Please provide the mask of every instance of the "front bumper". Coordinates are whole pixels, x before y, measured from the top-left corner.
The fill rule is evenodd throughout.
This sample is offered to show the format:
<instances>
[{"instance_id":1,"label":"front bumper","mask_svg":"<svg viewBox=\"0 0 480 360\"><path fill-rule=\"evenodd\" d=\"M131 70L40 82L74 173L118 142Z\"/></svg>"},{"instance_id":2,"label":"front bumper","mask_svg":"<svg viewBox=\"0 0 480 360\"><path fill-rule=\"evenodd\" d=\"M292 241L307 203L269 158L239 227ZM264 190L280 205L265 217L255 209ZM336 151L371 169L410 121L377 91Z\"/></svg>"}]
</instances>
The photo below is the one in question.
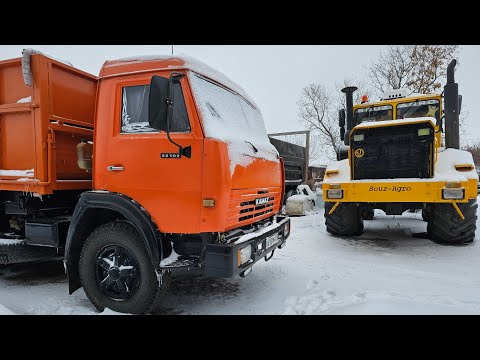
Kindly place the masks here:
<instances>
[{"instance_id":1,"label":"front bumper","mask_svg":"<svg viewBox=\"0 0 480 360\"><path fill-rule=\"evenodd\" d=\"M466 203L469 199L477 197L477 181L472 179L464 182L460 182L460 187L465 190L465 195L463 199L459 200L447 200L442 198L442 190L446 188L447 181L438 181L436 182L422 179L417 181L404 181L398 179L394 181L372 181L364 180L334 183L333 181L323 184L324 202L366 202L373 203L396 202L402 203L409 202L434 203L449 203L453 202ZM339 199L328 198L328 189L339 188L343 191L343 197ZM338 187L331 187L333 185Z\"/></svg>"},{"instance_id":2,"label":"front bumper","mask_svg":"<svg viewBox=\"0 0 480 360\"><path fill-rule=\"evenodd\" d=\"M241 238L234 243L228 244L207 244L205 255L205 276L228 278L238 275L243 276L247 274L255 263L263 257L267 261L273 256L273 252L278 248L283 248L290 233L290 218L287 216L277 216L275 223L271 225L266 229L244 235L245 241ZM238 251L248 246L251 246L251 257L247 262L239 266L238 261ZM267 242L274 242L267 249Z\"/></svg>"}]
</instances>

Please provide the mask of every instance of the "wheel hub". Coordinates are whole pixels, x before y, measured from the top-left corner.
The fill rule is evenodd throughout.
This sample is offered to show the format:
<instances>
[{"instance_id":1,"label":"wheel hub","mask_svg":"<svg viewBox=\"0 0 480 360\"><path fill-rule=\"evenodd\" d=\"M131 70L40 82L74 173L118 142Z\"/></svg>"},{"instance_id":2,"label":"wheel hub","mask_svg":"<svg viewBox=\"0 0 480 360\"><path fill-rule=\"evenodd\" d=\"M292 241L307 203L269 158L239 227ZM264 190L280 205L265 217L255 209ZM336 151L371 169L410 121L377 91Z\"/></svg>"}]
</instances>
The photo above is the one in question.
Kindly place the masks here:
<instances>
[{"instance_id":1,"label":"wheel hub","mask_svg":"<svg viewBox=\"0 0 480 360\"><path fill-rule=\"evenodd\" d=\"M114 266L109 269L108 273L110 277L113 281L116 281L120 279L120 271L118 267L117 267Z\"/></svg>"},{"instance_id":2,"label":"wheel hub","mask_svg":"<svg viewBox=\"0 0 480 360\"><path fill-rule=\"evenodd\" d=\"M140 273L137 261L132 252L120 245L108 245L100 250L97 254L96 277L97 284L103 293L111 299L117 301L126 301L135 295L139 287L140 281Z\"/></svg>"}]
</instances>

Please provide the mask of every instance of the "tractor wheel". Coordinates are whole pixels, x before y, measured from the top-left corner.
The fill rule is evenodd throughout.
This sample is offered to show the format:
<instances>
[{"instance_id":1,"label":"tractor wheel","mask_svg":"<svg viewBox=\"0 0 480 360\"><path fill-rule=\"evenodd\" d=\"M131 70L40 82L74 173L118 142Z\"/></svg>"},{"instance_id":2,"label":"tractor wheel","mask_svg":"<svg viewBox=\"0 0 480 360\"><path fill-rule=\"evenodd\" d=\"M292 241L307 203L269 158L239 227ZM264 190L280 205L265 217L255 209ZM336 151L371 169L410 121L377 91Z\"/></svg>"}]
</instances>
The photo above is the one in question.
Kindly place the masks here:
<instances>
[{"instance_id":1,"label":"tractor wheel","mask_svg":"<svg viewBox=\"0 0 480 360\"><path fill-rule=\"evenodd\" d=\"M431 211L431 210L430 206L423 208L422 211L422 219L426 222L428 222L430 217Z\"/></svg>"},{"instance_id":2,"label":"tractor wheel","mask_svg":"<svg viewBox=\"0 0 480 360\"><path fill-rule=\"evenodd\" d=\"M332 214L328 214L335 204L334 202L325 202L325 224L328 232L334 235L348 236L351 235L357 236L362 234L364 227L363 220L361 216L360 207L355 204L347 203L341 203Z\"/></svg>"},{"instance_id":3,"label":"tractor wheel","mask_svg":"<svg viewBox=\"0 0 480 360\"><path fill-rule=\"evenodd\" d=\"M455 245L473 242L475 236L478 204L476 200L471 200L467 203L456 203L466 219L462 220L457 212L451 204L433 204L429 206L431 210L428 214L428 224L427 229L432 241L437 243Z\"/></svg>"}]
</instances>

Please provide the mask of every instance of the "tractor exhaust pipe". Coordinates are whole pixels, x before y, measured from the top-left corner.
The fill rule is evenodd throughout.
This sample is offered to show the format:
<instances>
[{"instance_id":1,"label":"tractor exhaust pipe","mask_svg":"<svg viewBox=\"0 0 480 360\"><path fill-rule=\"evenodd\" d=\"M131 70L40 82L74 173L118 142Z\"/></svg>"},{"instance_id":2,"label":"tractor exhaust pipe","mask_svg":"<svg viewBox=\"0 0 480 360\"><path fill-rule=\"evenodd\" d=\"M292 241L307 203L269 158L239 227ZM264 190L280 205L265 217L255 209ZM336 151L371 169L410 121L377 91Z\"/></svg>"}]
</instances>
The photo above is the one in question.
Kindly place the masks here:
<instances>
[{"instance_id":1,"label":"tractor exhaust pipe","mask_svg":"<svg viewBox=\"0 0 480 360\"><path fill-rule=\"evenodd\" d=\"M458 83L455 82L454 75L454 70L457 62L454 58L449 64L447 68L447 82L444 87L445 117L445 136L446 148L451 148L460 149L459 121L459 117L460 111L459 106Z\"/></svg>"},{"instance_id":2,"label":"tractor exhaust pipe","mask_svg":"<svg viewBox=\"0 0 480 360\"><path fill-rule=\"evenodd\" d=\"M345 145L349 145L349 138L352 128L356 125L354 124L353 109L353 93L359 88L352 86L350 87L346 87L341 90L342 92L346 94L346 124L347 126L344 141Z\"/></svg>"}]
</instances>

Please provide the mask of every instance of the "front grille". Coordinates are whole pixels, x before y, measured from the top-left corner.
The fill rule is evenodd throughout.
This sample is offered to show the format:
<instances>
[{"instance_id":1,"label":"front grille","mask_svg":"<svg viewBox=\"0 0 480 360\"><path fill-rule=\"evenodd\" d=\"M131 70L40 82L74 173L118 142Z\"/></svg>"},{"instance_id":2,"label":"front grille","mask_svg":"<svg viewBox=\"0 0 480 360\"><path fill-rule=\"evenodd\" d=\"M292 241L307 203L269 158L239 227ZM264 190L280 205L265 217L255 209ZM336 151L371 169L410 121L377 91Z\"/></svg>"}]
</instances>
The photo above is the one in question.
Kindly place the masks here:
<instances>
[{"instance_id":1,"label":"front grille","mask_svg":"<svg viewBox=\"0 0 480 360\"><path fill-rule=\"evenodd\" d=\"M351 138L351 157L354 180L365 179L423 178L429 178L434 175L431 172L433 156L432 152L434 135L434 130L430 123L417 123L413 124L371 128L362 128L355 130ZM426 129L430 130L428 135L419 136L419 129ZM354 141L355 135L363 135L363 141Z\"/></svg>"},{"instance_id":2,"label":"front grille","mask_svg":"<svg viewBox=\"0 0 480 360\"><path fill-rule=\"evenodd\" d=\"M251 190L247 189L243 190L232 190L231 195L227 219L227 228L242 226L271 216L279 210L281 194L281 188L270 188L267 190ZM256 206L256 199L266 199L261 203Z\"/></svg>"}]
</instances>

